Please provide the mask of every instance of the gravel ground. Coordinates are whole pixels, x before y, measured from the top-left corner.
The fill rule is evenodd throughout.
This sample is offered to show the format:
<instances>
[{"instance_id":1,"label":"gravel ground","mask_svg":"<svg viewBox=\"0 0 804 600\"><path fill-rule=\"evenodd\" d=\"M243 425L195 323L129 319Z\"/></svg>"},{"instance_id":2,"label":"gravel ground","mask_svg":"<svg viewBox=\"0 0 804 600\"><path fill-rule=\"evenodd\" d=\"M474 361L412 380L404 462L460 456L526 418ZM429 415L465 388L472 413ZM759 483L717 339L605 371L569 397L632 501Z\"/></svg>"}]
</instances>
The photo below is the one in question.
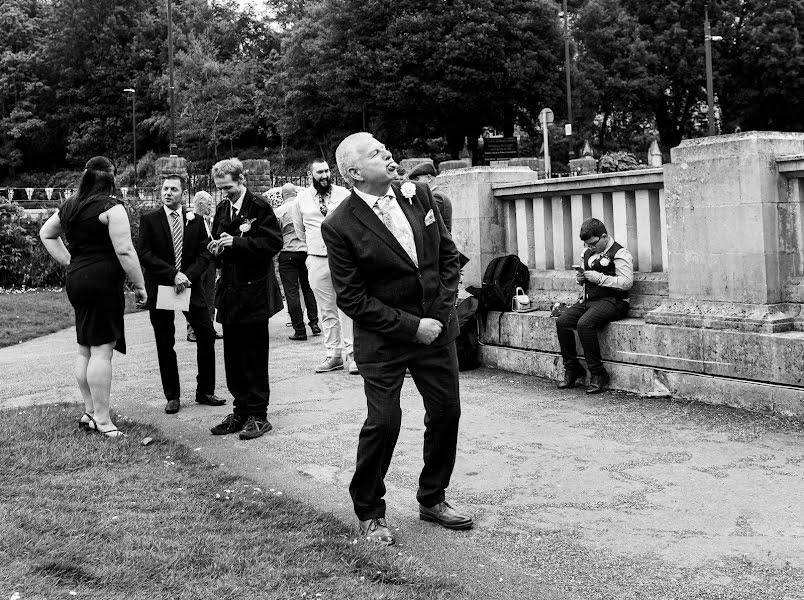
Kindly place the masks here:
<instances>
[{"instance_id":1,"label":"gravel ground","mask_svg":"<svg viewBox=\"0 0 804 600\"><path fill-rule=\"evenodd\" d=\"M486 369L462 374L462 425L457 464L447 499L475 516L476 527L468 532L450 532L418 520L415 490L421 459L423 409L414 385L408 379L403 390L403 429L387 481L388 519L398 532L399 545L388 551L411 555L466 582L476 599L755 599L804 600L804 426L800 423L718 407L612 393L587 398L580 390L560 392L546 380ZM291 343L284 312L271 320L271 419L274 431L252 442L210 436L207 430L231 409L194 405L194 347L182 339L177 344L186 404L177 416L165 416L151 328L146 314L127 315L128 356L115 356L114 405L124 417L155 423L213 462L353 522L347 487L354 464L357 435L366 411L361 378L341 371L316 376L311 370L324 356L322 338ZM0 351L0 368L5 375L0 392L0 408L79 399L71 373L75 332L68 330ZM219 394L229 398L223 383L222 346L218 343Z\"/></svg>"}]
</instances>

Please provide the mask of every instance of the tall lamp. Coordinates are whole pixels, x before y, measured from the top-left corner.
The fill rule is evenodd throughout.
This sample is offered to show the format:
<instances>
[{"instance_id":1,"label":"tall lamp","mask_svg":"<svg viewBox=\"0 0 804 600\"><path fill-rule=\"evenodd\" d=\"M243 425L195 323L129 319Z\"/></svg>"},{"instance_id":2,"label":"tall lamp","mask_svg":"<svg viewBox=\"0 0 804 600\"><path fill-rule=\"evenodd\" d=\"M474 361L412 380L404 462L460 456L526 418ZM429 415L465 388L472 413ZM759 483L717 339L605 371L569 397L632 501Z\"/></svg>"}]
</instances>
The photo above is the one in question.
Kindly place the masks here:
<instances>
[{"instance_id":1,"label":"tall lamp","mask_svg":"<svg viewBox=\"0 0 804 600\"><path fill-rule=\"evenodd\" d=\"M564 28L563 32L565 55L566 94L567 96L567 116L568 122L565 128L565 135L570 137L569 153L570 157L574 156L574 151L572 145L572 133L573 119L571 93L571 78L570 43L570 39L568 27L568 11L567 0L563 0L563 10Z\"/></svg>"},{"instance_id":2,"label":"tall lamp","mask_svg":"<svg viewBox=\"0 0 804 600\"><path fill-rule=\"evenodd\" d=\"M173 42L172 23L172 4L171 0L167 0L168 39L169 73L169 91L170 113L170 156L178 156L176 140L175 125L174 70Z\"/></svg>"},{"instance_id":3,"label":"tall lamp","mask_svg":"<svg viewBox=\"0 0 804 600\"><path fill-rule=\"evenodd\" d=\"M705 8L704 33L706 74L707 96L708 112L707 110L708 123L708 136L716 135L716 131L714 115L713 69L712 66L712 60L711 41L722 41L722 36L711 36L710 24L708 14L708 2Z\"/></svg>"},{"instance_id":4,"label":"tall lamp","mask_svg":"<svg viewBox=\"0 0 804 600\"><path fill-rule=\"evenodd\" d=\"M133 145L133 155L134 177L134 194L137 195L137 169L136 128L136 107L135 103L136 91L134 88L125 88L123 93L131 94L132 104L132 123Z\"/></svg>"}]
</instances>

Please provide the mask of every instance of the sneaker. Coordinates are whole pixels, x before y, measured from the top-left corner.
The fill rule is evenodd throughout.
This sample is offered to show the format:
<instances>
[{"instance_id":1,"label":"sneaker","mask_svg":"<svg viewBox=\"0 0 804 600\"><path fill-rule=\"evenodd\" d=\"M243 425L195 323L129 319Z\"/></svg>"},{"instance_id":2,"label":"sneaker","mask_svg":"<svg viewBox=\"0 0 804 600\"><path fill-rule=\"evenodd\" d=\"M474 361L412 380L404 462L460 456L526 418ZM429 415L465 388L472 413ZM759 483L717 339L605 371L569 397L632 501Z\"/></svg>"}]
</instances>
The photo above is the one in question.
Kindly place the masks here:
<instances>
[{"instance_id":1,"label":"sneaker","mask_svg":"<svg viewBox=\"0 0 804 600\"><path fill-rule=\"evenodd\" d=\"M266 419L259 419L253 416L249 416L238 437L242 440L254 439L260 437L272 429L272 424Z\"/></svg>"},{"instance_id":2,"label":"sneaker","mask_svg":"<svg viewBox=\"0 0 804 600\"><path fill-rule=\"evenodd\" d=\"M211 428L210 430L213 435L225 435L237 432L243 429L246 419L244 416L235 414L228 414L221 423Z\"/></svg>"},{"instance_id":3,"label":"sneaker","mask_svg":"<svg viewBox=\"0 0 804 600\"><path fill-rule=\"evenodd\" d=\"M359 374L359 370L357 365L351 353L347 355L345 362L347 366L349 374Z\"/></svg>"},{"instance_id":4,"label":"sneaker","mask_svg":"<svg viewBox=\"0 0 804 600\"><path fill-rule=\"evenodd\" d=\"M323 373L333 371L344 367L343 360L341 357L333 356L334 357L329 357L322 363L315 367L315 373Z\"/></svg>"}]
</instances>

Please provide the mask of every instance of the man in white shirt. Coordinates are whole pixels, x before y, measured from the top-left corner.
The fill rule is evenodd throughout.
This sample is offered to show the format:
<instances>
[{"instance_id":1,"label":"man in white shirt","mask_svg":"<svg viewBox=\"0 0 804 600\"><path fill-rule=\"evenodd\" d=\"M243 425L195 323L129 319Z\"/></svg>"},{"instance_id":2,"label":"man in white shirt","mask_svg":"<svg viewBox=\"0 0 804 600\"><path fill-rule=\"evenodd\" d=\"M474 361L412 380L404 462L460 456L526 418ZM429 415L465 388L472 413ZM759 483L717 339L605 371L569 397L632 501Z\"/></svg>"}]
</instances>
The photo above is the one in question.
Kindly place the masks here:
<instances>
[{"instance_id":1,"label":"man in white shirt","mask_svg":"<svg viewBox=\"0 0 804 600\"><path fill-rule=\"evenodd\" d=\"M331 184L331 173L327 161L318 158L310 161L309 170L313 184L298 194L294 209L294 225L297 238L306 245L308 278L319 310L320 324L324 334L324 342L327 354L325 360L315 368L315 372L322 373L343 368L345 362L350 374L358 374L358 368L353 357L353 328L351 319L338 309L327 257L327 249L321 234L321 225L326 217L339 206L342 201L351 195L346 188Z\"/></svg>"}]
</instances>

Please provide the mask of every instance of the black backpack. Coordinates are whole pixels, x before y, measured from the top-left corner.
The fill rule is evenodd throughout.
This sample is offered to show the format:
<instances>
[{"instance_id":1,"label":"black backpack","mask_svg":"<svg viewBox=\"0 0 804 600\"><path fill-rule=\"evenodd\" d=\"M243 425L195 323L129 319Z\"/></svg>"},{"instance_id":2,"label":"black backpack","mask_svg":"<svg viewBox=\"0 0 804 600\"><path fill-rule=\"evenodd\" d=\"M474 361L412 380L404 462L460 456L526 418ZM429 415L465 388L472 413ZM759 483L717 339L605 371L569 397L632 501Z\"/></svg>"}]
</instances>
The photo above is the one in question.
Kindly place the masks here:
<instances>
[{"instance_id":1,"label":"black backpack","mask_svg":"<svg viewBox=\"0 0 804 600\"><path fill-rule=\"evenodd\" d=\"M523 264L517 255L512 254L492 259L485 271L480 292L480 299L483 311L510 311L514 295L517 287L521 287L526 292L529 284L529 271L527 266Z\"/></svg>"}]
</instances>

